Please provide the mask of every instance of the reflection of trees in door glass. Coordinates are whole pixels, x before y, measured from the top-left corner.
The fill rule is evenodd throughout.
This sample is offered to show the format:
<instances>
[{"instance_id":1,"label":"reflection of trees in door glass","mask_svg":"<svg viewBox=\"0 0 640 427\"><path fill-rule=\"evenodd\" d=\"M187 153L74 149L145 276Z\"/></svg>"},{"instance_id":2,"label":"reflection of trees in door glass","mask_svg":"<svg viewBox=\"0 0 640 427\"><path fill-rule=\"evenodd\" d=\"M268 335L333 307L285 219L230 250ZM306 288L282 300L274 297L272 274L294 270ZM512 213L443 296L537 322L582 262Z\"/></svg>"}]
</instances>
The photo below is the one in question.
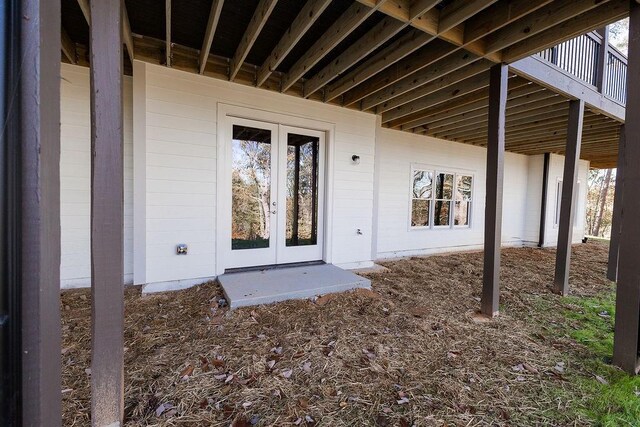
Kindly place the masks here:
<instances>
[{"instance_id":1,"label":"reflection of trees in door glass","mask_svg":"<svg viewBox=\"0 0 640 427\"><path fill-rule=\"evenodd\" d=\"M232 249L240 249L263 248L269 247L270 223L271 151L271 132L267 130L234 125L233 130L232 153Z\"/></svg>"},{"instance_id":2,"label":"reflection of trees in door glass","mask_svg":"<svg viewBox=\"0 0 640 427\"><path fill-rule=\"evenodd\" d=\"M287 209L286 228L286 246L292 246L313 245L317 244L318 169L318 154L319 138L293 134L288 134L287 143L287 192L286 205Z\"/></svg>"}]
</instances>

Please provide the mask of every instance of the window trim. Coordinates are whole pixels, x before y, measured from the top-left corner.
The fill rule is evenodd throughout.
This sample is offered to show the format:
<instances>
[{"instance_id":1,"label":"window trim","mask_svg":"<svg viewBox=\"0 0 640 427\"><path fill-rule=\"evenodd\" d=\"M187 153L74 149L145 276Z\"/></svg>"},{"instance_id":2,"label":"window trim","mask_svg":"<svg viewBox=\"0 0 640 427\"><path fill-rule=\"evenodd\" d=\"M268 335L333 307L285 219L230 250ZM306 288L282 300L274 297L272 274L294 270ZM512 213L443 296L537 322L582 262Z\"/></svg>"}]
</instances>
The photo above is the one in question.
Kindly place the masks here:
<instances>
[{"instance_id":1,"label":"window trim","mask_svg":"<svg viewBox=\"0 0 640 427\"><path fill-rule=\"evenodd\" d=\"M471 229L473 226L473 217L475 201L475 191L476 175L474 171L426 165L422 164L412 164L410 169L409 182L408 230L413 231L436 230L456 230ZM436 194L435 188L436 184L436 176L439 174L446 174L453 175L452 199L437 199L441 201L448 201L450 204L449 217L449 225L434 225ZM457 176L470 176L472 181L471 184L471 197L469 201L469 220L467 225L455 225L455 205L456 201L455 197L457 188ZM413 184L414 174L418 171L428 172L432 174L432 193L430 199L417 199L413 197ZM412 226L413 200L429 200L429 225L425 226Z\"/></svg>"},{"instance_id":2,"label":"window trim","mask_svg":"<svg viewBox=\"0 0 640 427\"><path fill-rule=\"evenodd\" d=\"M560 215L562 192L563 177L556 177L556 194L553 229L559 228ZM578 214L578 210L580 206L580 191L581 181L578 179L576 182L576 210L574 210L572 220L574 228L578 228L581 224L579 224L579 218L582 217Z\"/></svg>"}]
</instances>

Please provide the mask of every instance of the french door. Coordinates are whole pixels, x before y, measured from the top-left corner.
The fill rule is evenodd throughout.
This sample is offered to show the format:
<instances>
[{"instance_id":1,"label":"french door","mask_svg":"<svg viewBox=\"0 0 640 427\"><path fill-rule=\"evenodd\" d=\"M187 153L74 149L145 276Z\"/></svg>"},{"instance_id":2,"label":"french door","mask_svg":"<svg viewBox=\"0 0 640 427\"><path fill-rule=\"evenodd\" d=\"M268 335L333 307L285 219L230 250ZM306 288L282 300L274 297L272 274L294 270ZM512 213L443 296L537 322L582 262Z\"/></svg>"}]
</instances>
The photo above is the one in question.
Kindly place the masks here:
<instances>
[{"instance_id":1,"label":"french door","mask_svg":"<svg viewBox=\"0 0 640 427\"><path fill-rule=\"evenodd\" d=\"M228 243L228 255L224 268L233 268L291 263L318 260L322 260L324 180L324 132L238 118L232 118L230 122L227 163L230 171L231 199L229 204L231 224L231 237Z\"/></svg>"}]
</instances>

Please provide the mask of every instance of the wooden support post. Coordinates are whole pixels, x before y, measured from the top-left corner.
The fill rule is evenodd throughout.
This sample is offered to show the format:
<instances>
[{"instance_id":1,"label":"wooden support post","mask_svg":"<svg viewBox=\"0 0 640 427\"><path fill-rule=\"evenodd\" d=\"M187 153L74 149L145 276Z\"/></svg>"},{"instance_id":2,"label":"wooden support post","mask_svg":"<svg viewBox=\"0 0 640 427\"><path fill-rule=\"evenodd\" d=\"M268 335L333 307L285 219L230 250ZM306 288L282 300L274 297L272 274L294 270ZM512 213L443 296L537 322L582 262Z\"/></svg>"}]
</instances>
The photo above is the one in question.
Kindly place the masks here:
<instances>
[{"instance_id":1,"label":"wooden support post","mask_svg":"<svg viewBox=\"0 0 640 427\"><path fill-rule=\"evenodd\" d=\"M541 207L540 221L539 232L539 238L538 247L542 248L545 244L546 228L547 206L548 188L549 169L550 159L550 153L544 153L543 164L543 179L542 184Z\"/></svg>"},{"instance_id":2,"label":"wooden support post","mask_svg":"<svg viewBox=\"0 0 640 427\"><path fill-rule=\"evenodd\" d=\"M580 153L584 112L584 100L572 100L570 102L564 166L557 248L554 283L554 292L564 295L568 295L569 287L569 275L573 229L574 212L577 208L576 203L577 195L576 190L577 184L578 164L580 157Z\"/></svg>"},{"instance_id":3,"label":"wooden support post","mask_svg":"<svg viewBox=\"0 0 640 427\"><path fill-rule=\"evenodd\" d=\"M483 285L481 304L481 310L482 314L493 317L499 313L499 292L502 212L505 143L505 120L508 83L508 66L504 64L497 64L492 67L490 73L490 84L488 124L486 191Z\"/></svg>"},{"instance_id":4,"label":"wooden support post","mask_svg":"<svg viewBox=\"0 0 640 427\"><path fill-rule=\"evenodd\" d=\"M618 272L618 263L619 243L621 231L622 206L624 183L624 173L625 129L624 123L620 129L615 186L614 202L612 218L611 235L608 258L607 278L612 281L616 281Z\"/></svg>"},{"instance_id":5,"label":"wooden support post","mask_svg":"<svg viewBox=\"0 0 640 427\"><path fill-rule=\"evenodd\" d=\"M608 27L605 27L598 30L598 32L602 37L601 43L599 47L597 60L596 65L595 82L598 92L603 93L607 72L608 59L609 51L609 46Z\"/></svg>"},{"instance_id":6,"label":"wooden support post","mask_svg":"<svg viewBox=\"0 0 640 427\"><path fill-rule=\"evenodd\" d=\"M123 89L122 13L120 1L91 1L91 13L90 42L91 58L91 129L92 151L91 207L92 315L92 355L91 378L92 401L91 412L93 426L121 425L123 418L123 331L124 313L123 290Z\"/></svg>"},{"instance_id":7,"label":"wooden support post","mask_svg":"<svg viewBox=\"0 0 640 427\"><path fill-rule=\"evenodd\" d=\"M3 253L3 258L19 257L14 266L19 270L17 275L21 281L21 334L22 356L21 371L22 377L21 390L10 390L22 403L22 421L10 425L39 426L61 426L61 334L59 304L60 298L60 177L59 169L60 153L60 87L61 13L59 0L23 0L8 2L12 15L12 38L17 52L12 49L2 54L14 56L15 63L9 65L9 80L3 80L0 84L12 83L19 88L19 96L12 97L12 109L18 122L9 141L8 151L2 151L19 164L17 173L8 176L8 184L14 187L13 219L18 225L16 246Z\"/></svg>"},{"instance_id":8,"label":"wooden support post","mask_svg":"<svg viewBox=\"0 0 640 427\"><path fill-rule=\"evenodd\" d=\"M622 200L621 231L619 245L615 324L614 333L613 363L632 375L638 373L638 358L640 323L640 262L638 262L638 249L640 245L640 194L636 191L627 191ZM640 170L637 166L637 162L640 157L640 87L634 80L640 71L640 4L630 0L630 7L627 88L628 92L626 109L624 163L624 188L635 189L640 185Z\"/></svg>"}]
</instances>

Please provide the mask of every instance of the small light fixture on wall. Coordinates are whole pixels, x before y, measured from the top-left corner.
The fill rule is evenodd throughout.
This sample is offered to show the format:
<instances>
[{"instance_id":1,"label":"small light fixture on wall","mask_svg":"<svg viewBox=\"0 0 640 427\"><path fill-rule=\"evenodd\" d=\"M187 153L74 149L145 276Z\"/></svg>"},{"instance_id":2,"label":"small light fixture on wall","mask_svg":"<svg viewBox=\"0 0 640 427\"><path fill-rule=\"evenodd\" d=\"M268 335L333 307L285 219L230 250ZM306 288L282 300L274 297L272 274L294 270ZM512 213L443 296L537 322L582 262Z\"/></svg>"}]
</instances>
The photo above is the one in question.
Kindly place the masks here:
<instances>
[{"instance_id":1,"label":"small light fixture on wall","mask_svg":"<svg viewBox=\"0 0 640 427\"><path fill-rule=\"evenodd\" d=\"M353 164L358 165L360 162L360 156L355 154L351 157Z\"/></svg>"},{"instance_id":2,"label":"small light fixture on wall","mask_svg":"<svg viewBox=\"0 0 640 427\"><path fill-rule=\"evenodd\" d=\"M187 244L178 244L176 247L176 251L177 255L187 255L188 251L188 247Z\"/></svg>"}]
</instances>

